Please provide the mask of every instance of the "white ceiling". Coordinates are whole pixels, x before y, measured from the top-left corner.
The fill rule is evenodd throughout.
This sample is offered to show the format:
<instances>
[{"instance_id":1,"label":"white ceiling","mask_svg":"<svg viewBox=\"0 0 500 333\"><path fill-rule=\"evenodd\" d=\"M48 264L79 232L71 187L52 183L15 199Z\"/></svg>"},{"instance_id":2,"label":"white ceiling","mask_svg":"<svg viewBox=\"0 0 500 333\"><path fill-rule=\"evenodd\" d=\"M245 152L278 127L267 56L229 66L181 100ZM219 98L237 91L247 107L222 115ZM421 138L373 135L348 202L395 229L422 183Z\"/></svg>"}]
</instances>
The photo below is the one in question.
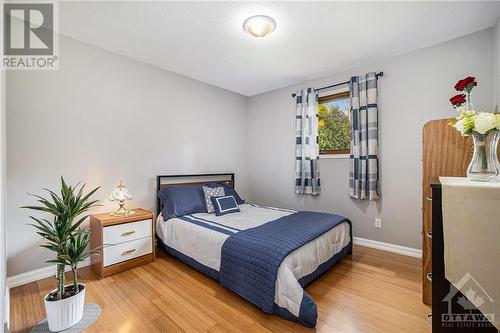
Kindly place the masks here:
<instances>
[{"instance_id":1,"label":"white ceiling","mask_svg":"<svg viewBox=\"0 0 500 333\"><path fill-rule=\"evenodd\" d=\"M162 68L248 96L257 94L389 57L428 46L481 30L494 25L500 11L500 2L140 2L60 2L60 31L69 36ZM256 14L264 14L273 17L277 23L276 31L264 39L253 38L243 31L242 24L246 18Z\"/></svg>"}]
</instances>

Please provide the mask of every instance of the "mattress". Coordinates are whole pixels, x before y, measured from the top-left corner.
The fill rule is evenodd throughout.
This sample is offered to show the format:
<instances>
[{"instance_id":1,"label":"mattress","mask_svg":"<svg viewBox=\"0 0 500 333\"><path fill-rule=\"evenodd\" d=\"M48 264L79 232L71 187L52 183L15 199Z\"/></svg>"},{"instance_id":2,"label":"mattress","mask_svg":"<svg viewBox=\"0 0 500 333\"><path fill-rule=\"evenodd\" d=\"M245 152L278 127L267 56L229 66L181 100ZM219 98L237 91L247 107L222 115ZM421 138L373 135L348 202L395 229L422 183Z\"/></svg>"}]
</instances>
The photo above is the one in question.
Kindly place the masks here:
<instances>
[{"instance_id":1,"label":"mattress","mask_svg":"<svg viewBox=\"0 0 500 333\"><path fill-rule=\"evenodd\" d=\"M189 215L164 221L160 213L157 219L156 228L157 235L167 247L182 255L185 261L195 266L205 267L212 271L218 272L221 264L221 250L225 241L231 234L261 225L295 213L296 211L250 204L244 204L239 206L241 212L217 217L213 214L203 213ZM342 222L325 233L288 254L279 267L275 288L275 305L286 310L298 318L304 291L298 280L315 273L320 265L325 264L351 244L351 234L349 222Z\"/></svg>"}]
</instances>

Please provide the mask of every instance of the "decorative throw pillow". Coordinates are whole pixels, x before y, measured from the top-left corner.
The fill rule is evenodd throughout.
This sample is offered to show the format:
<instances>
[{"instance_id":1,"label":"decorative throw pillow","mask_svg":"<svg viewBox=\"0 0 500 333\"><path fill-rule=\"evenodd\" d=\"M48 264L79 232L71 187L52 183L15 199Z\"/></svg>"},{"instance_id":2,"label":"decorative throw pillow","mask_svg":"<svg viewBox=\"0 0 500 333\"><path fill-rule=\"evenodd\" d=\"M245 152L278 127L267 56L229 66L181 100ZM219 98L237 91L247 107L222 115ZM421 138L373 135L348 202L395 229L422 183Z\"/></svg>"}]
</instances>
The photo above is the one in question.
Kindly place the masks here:
<instances>
[{"instance_id":1,"label":"decorative throw pillow","mask_svg":"<svg viewBox=\"0 0 500 333\"><path fill-rule=\"evenodd\" d=\"M207 187L203 186L203 191L205 199L207 213L214 213L214 208L213 204L210 197L225 196L225 192L223 187L217 187L211 188L213 187Z\"/></svg>"},{"instance_id":2,"label":"decorative throw pillow","mask_svg":"<svg viewBox=\"0 0 500 333\"><path fill-rule=\"evenodd\" d=\"M231 213L240 212L238 205L234 197L232 196L219 196L217 197L211 197L211 201L212 201L216 216L219 216Z\"/></svg>"},{"instance_id":3,"label":"decorative throw pillow","mask_svg":"<svg viewBox=\"0 0 500 333\"><path fill-rule=\"evenodd\" d=\"M208 184L208 187L223 187L225 191L225 195L229 195L234 196L235 199L238 205L244 204L245 202L239 195L234 188L227 184L222 182L220 182L214 183L216 182Z\"/></svg>"}]
</instances>

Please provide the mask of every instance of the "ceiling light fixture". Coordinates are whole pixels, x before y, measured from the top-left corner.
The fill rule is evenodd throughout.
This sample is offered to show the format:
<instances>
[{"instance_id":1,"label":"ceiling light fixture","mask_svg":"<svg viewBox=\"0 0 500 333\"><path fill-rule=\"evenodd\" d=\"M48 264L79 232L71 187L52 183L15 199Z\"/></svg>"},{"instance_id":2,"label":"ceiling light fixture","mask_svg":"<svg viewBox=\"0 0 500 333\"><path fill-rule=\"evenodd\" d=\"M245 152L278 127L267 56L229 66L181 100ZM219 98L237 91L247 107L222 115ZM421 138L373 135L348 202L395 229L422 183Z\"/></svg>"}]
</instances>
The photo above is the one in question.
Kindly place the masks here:
<instances>
[{"instance_id":1,"label":"ceiling light fixture","mask_svg":"<svg viewBox=\"0 0 500 333\"><path fill-rule=\"evenodd\" d=\"M255 37L264 37L270 33L273 32L276 27L276 23L274 19L268 16L262 15L257 15L248 18L243 25L244 30L248 33Z\"/></svg>"}]
</instances>

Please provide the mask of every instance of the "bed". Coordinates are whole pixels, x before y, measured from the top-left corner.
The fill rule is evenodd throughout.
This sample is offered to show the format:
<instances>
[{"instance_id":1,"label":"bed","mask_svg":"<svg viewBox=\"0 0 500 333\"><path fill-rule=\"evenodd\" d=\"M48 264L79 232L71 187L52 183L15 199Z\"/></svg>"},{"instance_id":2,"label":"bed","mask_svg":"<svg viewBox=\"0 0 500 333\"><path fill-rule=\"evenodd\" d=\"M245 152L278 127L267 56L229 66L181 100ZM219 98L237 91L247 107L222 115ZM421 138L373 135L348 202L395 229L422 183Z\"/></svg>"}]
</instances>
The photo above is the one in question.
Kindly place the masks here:
<instances>
[{"instance_id":1,"label":"bed","mask_svg":"<svg viewBox=\"0 0 500 333\"><path fill-rule=\"evenodd\" d=\"M157 190L158 194L156 231L158 242L168 253L213 279L259 307L265 312L274 313L290 320L296 321L307 327L315 327L317 319L317 309L314 302L303 288L352 252L352 238L351 223L347 218L332 214L312 212L302 212L244 202L234 190L234 173L179 176L157 176ZM194 202L199 199L184 197L179 200L182 204L189 200L189 209L184 207L174 215L170 211L179 210L166 200L175 199L204 186L216 188L224 187L227 195L237 197L236 201L239 212L219 216L199 210L189 211Z\"/></svg>"}]
</instances>

